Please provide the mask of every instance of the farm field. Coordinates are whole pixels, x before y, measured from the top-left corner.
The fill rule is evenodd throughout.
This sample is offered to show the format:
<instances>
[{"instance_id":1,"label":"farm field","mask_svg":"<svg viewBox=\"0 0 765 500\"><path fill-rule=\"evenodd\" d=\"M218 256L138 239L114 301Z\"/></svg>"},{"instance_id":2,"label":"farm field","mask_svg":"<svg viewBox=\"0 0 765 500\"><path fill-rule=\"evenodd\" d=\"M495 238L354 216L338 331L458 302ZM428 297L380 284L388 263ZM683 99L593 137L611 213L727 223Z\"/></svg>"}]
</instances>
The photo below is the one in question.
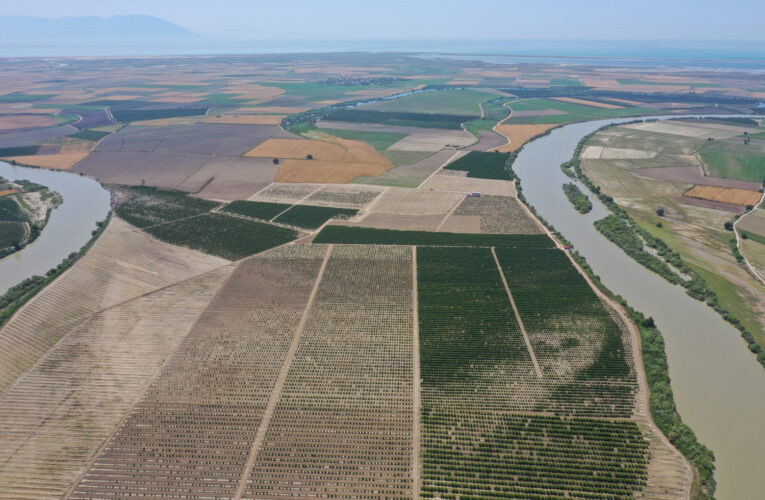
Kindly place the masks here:
<instances>
[{"instance_id":1,"label":"farm field","mask_svg":"<svg viewBox=\"0 0 765 500\"><path fill-rule=\"evenodd\" d=\"M84 258L19 310L0 330L0 390L6 390L51 347L76 325L95 312L221 266L227 261L193 251L182 249L156 240L138 231L119 219L114 219L103 235Z\"/></svg>"},{"instance_id":2,"label":"farm field","mask_svg":"<svg viewBox=\"0 0 765 500\"><path fill-rule=\"evenodd\" d=\"M762 319L765 309L761 284L738 264L730 249L731 232L725 229L725 224L744 211L747 205L754 205L760 200L759 183L712 176L692 153L709 145L725 142L748 129L737 124L710 120L678 120L623 125L598 132L585 146L581 159L582 172L621 206L650 234L663 240L696 272L706 281L708 287L716 294L721 305L737 317L760 343L765 342L765 323ZM594 147L655 152L656 156L628 159L623 157L614 159L590 159ZM743 141L737 144L740 150L747 148ZM664 217L656 215L659 209L663 209ZM750 251L754 245L746 244Z\"/></svg>"},{"instance_id":3,"label":"farm field","mask_svg":"<svg viewBox=\"0 0 765 500\"><path fill-rule=\"evenodd\" d=\"M401 112L435 114L447 114L477 117L481 115L480 103L491 99L491 94L468 89L466 90L447 90L420 92L397 99L387 100L365 105L360 109L387 112Z\"/></svg>"},{"instance_id":4,"label":"farm field","mask_svg":"<svg viewBox=\"0 0 765 500\"><path fill-rule=\"evenodd\" d=\"M110 223L82 259L32 298L0 328L0 495L10 498L381 498L687 499L692 479L688 464L651 420L676 413L650 407L670 386L649 387L641 354L640 328L619 305L595 288L565 248L519 199L522 184L510 167L524 144L562 124L593 119L683 112L749 114L761 89L761 74L696 68L671 75L661 69L620 67L536 61L496 64L489 59L436 58L383 52L105 58L24 59L0 61L0 157L93 177L112 192ZM752 201L731 194L760 195L758 126L750 119L717 119L634 123L597 132L582 149L579 167L651 234L666 240L759 340L765 338L763 291L733 256L727 224ZM735 226L742 239L741 250L759 270L765 269L765 231L756 210ZM14 230L0 232L0 248L23 230L14 220Z\"/></svg>"}]
</instances>

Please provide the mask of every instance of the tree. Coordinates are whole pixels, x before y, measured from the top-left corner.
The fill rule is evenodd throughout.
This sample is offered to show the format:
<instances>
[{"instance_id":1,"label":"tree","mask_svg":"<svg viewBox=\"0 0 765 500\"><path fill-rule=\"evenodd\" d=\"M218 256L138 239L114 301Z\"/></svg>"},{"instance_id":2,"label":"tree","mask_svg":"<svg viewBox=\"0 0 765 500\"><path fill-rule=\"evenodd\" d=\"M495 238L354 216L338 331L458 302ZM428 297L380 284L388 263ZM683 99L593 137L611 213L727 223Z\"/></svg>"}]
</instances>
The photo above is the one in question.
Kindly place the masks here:
<instances>
[{"instance_id":1,"label":"tree","mask_svg":"<svg viewBox=\"0 0 765 500\"><path fill-rule=\"evenodd\" d=\"M656 214L660 217L663 217L665 213L665 212L664 208L661 208L661 207L656 210Z\"/></svg>"},{"instance_id":2,"label":"tree","mask_svg":"<svg viewBox=\"0 0 765 500\"><path fill-rule=\"evenodd\" d=\"M313 159L312 153L311 155L310 153L306 155L306 159L311 160Z\"/></svg>"},{"instance_id":3,"label":"tree","mask_svg":"<svg viewBox=\"0 0 765 500\"><path fill-rule=\"evenodd\" d=\"M744 239L748 239L748 234L745 232L741 232L741 238Z\"/></svg>"},{"instance_id":4,"label":"tree","mask_svg":"<svg viewBox=\"0 0 765 500\"><path fill-rule=\"evenodd\" d=\"M642 325L647 328L654 328L655 324L654 319L650 316L648 317L643 319L642 321Z\"/></svg>"},{"instance_id":5,"label":"tree","mask_svg":"<svg viewBox=\"0 0 765 500\"><path fill-rule=\"evenodd\" d=\"M279 164L279 160L278 158L274 158L273 160L273 164L277 165Z\"/></svg>"},{"instance_id":6,"label":"tree","mask_svg":"<svg viewBox=\"0 0 765 500\"><path fill-rule=\"evenodd\" d=\"M733 222L729 221L724 222L724 226L725 230L729 231L733 231Z\"/></svg>"}]
</instances>

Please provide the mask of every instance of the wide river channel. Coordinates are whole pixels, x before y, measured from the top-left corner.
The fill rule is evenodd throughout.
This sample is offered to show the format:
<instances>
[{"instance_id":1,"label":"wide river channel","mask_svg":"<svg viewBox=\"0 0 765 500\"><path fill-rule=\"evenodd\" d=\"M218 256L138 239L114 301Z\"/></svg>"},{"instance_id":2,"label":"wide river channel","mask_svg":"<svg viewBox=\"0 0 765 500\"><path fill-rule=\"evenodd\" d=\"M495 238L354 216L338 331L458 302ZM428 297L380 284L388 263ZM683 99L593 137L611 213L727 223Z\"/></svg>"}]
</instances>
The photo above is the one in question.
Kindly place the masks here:
<instances>
[{"instance_id":1,"label":"wide river channel","mask_svg":"<svg viewBox=\"0 0 765 500\"><path fill-rule=\"evenodd\" d=\"M635 120L625 119L578 123L556 129L546 136L527 144L512 165L520 178L525 197L538 213L566 237L586 259L608 288L623 297L636 309L654 318L665 339L670 374L677 407L682 417L695 431L700 441L712 449L716 457L717 498L721 500L749 500L763 497L762 469L765 461L765 371L748 350L738 331L706 305L689 297L681 287L672 285L636 262L597 232L593 223L608 214L607 209L594 198L592 211L585 215L576 212L560 187L571 180L562 173L559 164L570 159L579 139L607 124Z\"/></svg>"},{"instance_id":2,"label":"wide river channel","mask_svg":"<svg viewBox=\"0 0 765 500\"><path fill-rule=\"evenodd\" d=\"M516 160L513 167L522 180L523 191L529 203L549 222L572 242L609 289L625 298L632 306L655 319L664 336L675 398L680 414L695 431L701 441L712 449L716 456L717 497L721 500L748 500L761 497L762 489L760 474L765 458L765 371L748 351L737 330L722 320L716 312L688 296L682 288L670 284L634 261L595 230L594 221L607 215L607 210L594 198L592 212L583 216L575 211L560 187L571 180L560 171L559 164L570 159L579 139L605 125L633 120L618 119L579 123L555 129L549 135L528 143ZM64 203L54 211L48 225L35 243L0 261L0 292L34 274L43 274L88 241L97 221L103 220L109 209L109 193L94 180L71 173L16 167L0 162L0 176L10 179L27 179L47 186L63 195Z\"/></svg>"},{"instance_id":3,"label":"wide river channel","mask_svg":"<svg viewBox=\"0 0 765 500\"><path fill-rule=\"evenodd\" d=\"M0 176L9 180L17 180L24 179L41 184L61 194L65 202L53 211L47 225L37 240L23 249L0 260L0 295L12 286L33 275L43 275L50 269L55 267L71 253L79 250L91 237L91 233L96 227L96 222L104 219L110 208L110 193L93 179L66 172L13 166L4 162L0 162Z\"/></svg>"}]
</instances>

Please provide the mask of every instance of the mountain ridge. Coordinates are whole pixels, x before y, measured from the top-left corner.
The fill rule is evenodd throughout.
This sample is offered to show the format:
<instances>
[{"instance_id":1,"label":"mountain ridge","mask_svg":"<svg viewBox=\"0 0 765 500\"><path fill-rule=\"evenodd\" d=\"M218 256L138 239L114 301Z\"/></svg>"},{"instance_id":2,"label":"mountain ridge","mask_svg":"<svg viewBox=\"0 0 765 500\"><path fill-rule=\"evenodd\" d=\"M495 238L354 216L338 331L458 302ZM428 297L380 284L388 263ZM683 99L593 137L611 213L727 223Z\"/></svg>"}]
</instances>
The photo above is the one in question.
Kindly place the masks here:
<instances>
[{"instance_id":1,"label":"mountain ridge","mask_svg":"<svg viewBox=\"0 0 765 500\"><path fill-rule=\"evenodd\" d=\"M49 18L26 16L0 16L0 41L21 37L45 40L136 40L161 39L178 39L199 38L199 35L167 20L152 16L142 15L121 15L108 17L88 16Z\"/></svg>"}]
</instances>

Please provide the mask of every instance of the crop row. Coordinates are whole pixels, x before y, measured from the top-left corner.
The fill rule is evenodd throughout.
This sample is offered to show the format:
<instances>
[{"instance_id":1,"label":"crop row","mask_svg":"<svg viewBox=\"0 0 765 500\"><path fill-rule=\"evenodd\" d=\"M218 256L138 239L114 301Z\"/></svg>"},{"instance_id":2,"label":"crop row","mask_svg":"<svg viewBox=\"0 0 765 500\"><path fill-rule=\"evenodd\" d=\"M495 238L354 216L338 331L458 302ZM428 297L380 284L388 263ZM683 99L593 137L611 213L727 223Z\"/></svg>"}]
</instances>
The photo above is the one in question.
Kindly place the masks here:
<instances>
[{"instance_id":1,"label":"crop row","mask_svg":"<svg viewBox=\"0 0 765 500\"><path fill-rule=\"evenodd\" d=\"M360 244L395 245L453 246L493 247L551 248L553 244L552 240L544 234L461 234L457 233L396 230L331 225L323 228L313 241L317 243Z\"/></svg>"},{"instance_id":2,"label":"crop row","mask_svg":"<svg viewBox=\"0 0 765 500\"><path fill-rule=\"evenodd\" d=\"M331 121L341 121L359 123L378 123L397 126L410 126L430 128L451 129L460 129L463 122L472 118L468 116L444 114L376 111L353 109L344 109L330 114L324 118Z\"/></svg>"},{"instance_id":3,"label":"crop row","mask_svg":"<svg viewBox=\"0 0 765 500\"><path fill-rule=\"evenodd\" d=\"M114 189L117 195L118 202L115 211L122 219L139 228L144 228L205 213L216 207L219 203L188 196L185 192L162 190L150 187L125 187L121 186Z\"/></svg>"},{"instance_id":4,"label":"crop row","mask_svg":"<svg viewBox=\"0 0 765 500\"><path fill-rule=\"evenodd\" d=\"M504 180L512 180L513 176L512 171L508 168L508 164L514 159L514 155L507 153L491 152L471 151L466 155L447 165L443 168L450 170L458 170L467 172L467 177Z\"/></svg>"},{"instance_id":5,"label":"crop row","mask_svg":"<svg viewBox=\"0 0 765 500\"><path fill-rule=\"evenodd\" d=\"M418 249L418 279L423 415L423 458L422 497L452 498L630 498L646 483L647 444L634 423L587 418L594 416L631 416L636 382L626 359L620 331L591 289L560 250L496 248L496 261L490 248L422 248ZM533 347L529 352L502 279L505 275ZM530 352L535 352L543 371L542 377L536 376Z\"/></svg>"}]
</instances>

